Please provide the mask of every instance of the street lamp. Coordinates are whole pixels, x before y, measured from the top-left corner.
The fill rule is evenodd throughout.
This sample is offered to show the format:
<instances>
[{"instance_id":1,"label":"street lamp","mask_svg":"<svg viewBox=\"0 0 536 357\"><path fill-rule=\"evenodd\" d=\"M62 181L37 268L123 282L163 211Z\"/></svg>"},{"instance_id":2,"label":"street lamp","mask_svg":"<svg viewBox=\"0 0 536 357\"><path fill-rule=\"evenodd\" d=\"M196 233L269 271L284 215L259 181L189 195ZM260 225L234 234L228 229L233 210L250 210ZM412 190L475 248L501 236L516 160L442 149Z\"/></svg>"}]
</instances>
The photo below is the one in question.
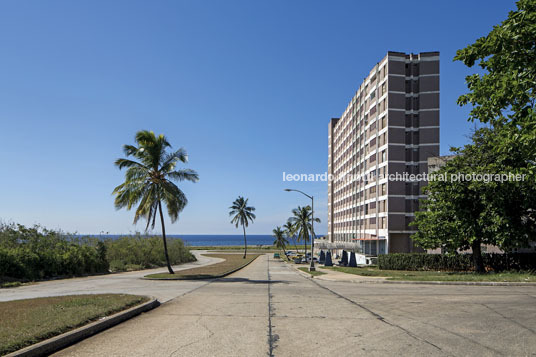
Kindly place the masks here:
<instances>
[{"instance_id":1,"label":"street lamp","mask_svg":"<svg viewBox=\"0 0 536 357\"><path fill-rule=\"evenodd\" d=\"M311 196L299 190L293 189L287 189L283 189L288 192L294 191L302 194L311 199L312 204L311 207L312 212L311 213L311 220L312 218L311 225L312 225L311 230L311 260L310 264L309 271L316 271L313 259L314 253L314 196Z\"/></svg>"}]
</instances>

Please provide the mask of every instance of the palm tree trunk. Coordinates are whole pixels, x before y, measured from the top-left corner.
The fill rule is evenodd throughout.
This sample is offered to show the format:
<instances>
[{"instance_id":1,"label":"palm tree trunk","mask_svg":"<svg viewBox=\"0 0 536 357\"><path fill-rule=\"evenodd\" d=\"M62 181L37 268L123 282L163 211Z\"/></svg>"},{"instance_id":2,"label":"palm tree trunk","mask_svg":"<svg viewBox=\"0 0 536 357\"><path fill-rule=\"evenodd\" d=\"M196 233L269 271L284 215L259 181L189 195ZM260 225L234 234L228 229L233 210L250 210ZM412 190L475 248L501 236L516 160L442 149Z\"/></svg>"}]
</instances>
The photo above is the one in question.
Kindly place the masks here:
<instances>
[{"instance_id":1,"label":"palm tree trunk","mask_svg":"<svg viewBox=\"0 0 536 357\"><path fill-rule=\"evenodd\" d=\"M307 234L303 237L305 252L305 258L307 254L307 240L308 232L304 232Z\"/></svg>"},{"instance_id":2,"label":"palm tree trunk","mask_svg":"<svg viewBox=\"0 0 536 357\"><path fill-rule=\"evenodd\" d=\"M292 238L293 241L295 246L296 251L296 255L298 253L298 249L296 241L296 238Z\"/></svg>"},{"instance_id":3,"label":"palm tree trunk","mask_svg":"<svg viewBox=\"0 0 536 357\"><path fill-rule=\"evenodd\" d=\"M247 244L246 235L245 226L246 225L242 224L243 228L244 240L245 247L243 259L245 259L247 254Z\"/></svg>"},{"instance_id":4,"label":"palm tree trunk","mask_svg":"<svg viewBox=\"0 0 536 357\"><path fill-rule=\"evenodd\" d=\"M162 228L162 234L164 249L165 256L168 270L170 274L174 274L174 272L171 266L168 253L167 246L165 229L163 213L162 212L161 202L159 201L158 203L160 216Z\"/></svg>"}]
</instances>

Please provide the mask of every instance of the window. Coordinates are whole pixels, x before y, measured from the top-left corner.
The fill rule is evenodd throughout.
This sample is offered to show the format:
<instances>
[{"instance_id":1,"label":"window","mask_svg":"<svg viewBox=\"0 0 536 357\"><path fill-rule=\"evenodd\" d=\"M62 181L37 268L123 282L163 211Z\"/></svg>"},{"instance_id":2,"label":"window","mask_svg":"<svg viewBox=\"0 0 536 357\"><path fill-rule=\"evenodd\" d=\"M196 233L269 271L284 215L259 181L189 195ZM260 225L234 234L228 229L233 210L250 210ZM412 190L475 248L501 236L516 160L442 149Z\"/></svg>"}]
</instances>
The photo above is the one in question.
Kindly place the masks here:
<instances>
[{"instance_id":1,"label":"window","mask_svg":"<svg viewBox=\"0 0 536 357\"><path fill-rule=\"evenodd\" d=\"M411 71L413 76L418 76L419 74L419 65L420 64L416 63L414 65L413 63L412 69Z\"/></svg>"},{"instance_id":2,"label":"window","mask_svg":"<svg viewBox=\"0 0 536 357\"><path fill-rule=\"evenodd\" d=\"M372 101L375 97L375 89L370 95L370 100Z\"/></svg>"},{"instance_id":3,"label":"window","mask_svg":"<svg viewBox=\"0 0 536 357\"><path fill-rule=\"evenodd\" d=\"M412 89L413 92L419 92L419 82L418 80L414 80L413 82Z\"/></svg>"},{"instance_id":4,"label":"window","mask_svg":"<svg viewBox=\"0 0 536 357\"><path fill-rule=\"evenodd\" d=\"M386 193L386 185L384 182L381 186L381 195L386 195L387 191Z\"/></svg>"},{"instance_id":5,"label":"window","mask_svg":"<svg viewBox=\"0 0 536 357\"><path fill-rule=\"evenodd\" d=\"M386 152L384 149L381 153L382 157L381 162L382 162L386 161Z\"/></svg>"},{"instance_id":6,"label":"window","mask_svg":"<svg viewBox=\"0 0 536 357\"><path fill-rule=\"evenodd\" d=\"M419 127L419 116L420 115L417 114L413 115L413 127Z\"/></svg>"},{"instance_id":7,"label":"window","mask_svg":"<svg viewBox=\"0 0 536 357\"><path fill-rule=\"evenodd\" d=\"M387 92L386 87L386 83L383 83L381 87L381 94L382 96Z\"/></svg>"},{"instance_id":8,"label":"window","mask_svg":"<svg viewBox=\"0 0 536 357\"><path fill-rule=\"evenodd\" d=\"M413 100L413 110L419 110L419 97L414 97Z\"/></svg>"}]
</instances>

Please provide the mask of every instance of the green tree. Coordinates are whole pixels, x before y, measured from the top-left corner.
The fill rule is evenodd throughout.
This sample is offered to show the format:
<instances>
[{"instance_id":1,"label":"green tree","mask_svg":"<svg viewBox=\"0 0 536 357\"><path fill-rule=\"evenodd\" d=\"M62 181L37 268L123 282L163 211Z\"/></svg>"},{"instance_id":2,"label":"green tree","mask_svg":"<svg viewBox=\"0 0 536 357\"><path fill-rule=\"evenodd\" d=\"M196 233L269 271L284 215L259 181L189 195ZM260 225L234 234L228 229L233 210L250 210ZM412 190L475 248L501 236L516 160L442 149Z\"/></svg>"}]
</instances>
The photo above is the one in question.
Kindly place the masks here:
<instances>
[{"instance_id":1,"label":"green tree","mask_svg":"<svg viewBox=\"0 0 536 357\"><path fill-rule=\"evenodd\" d=\"M307 244L310 235L314 238L314 233L312 230L311 218L312 214L311 206L306 206L302 207L298 206L297 208L292 210L293 216L287 220L295 227L295 232L297 235L298 241L302 241L305 246L305 254L307 254ZM314 221L320 224L321 220L318 218L315 218Z\"/></svg>"},{"instance_id":2,"label":"green tree","mask_svg":"<svg viewBox=\"0 0 536 357\"><path fill-rule=\"evenodd\" d=\"M298 252L298 248L296 244L296 232L295 227L291 222L287 221L283 226L283 227L286 237L287 238L292 240L294 244L296 251L297 252Z\"/></svg>"},{"instance_id":3,"label":"green tree","mask_svg":"<svg viewBox=\"0 0 536 357\"><path fill-rule=\"evenodd\" d=\"M244 240L244 254L243 258L245 259L247 254L247 245L246 232L245 228L248 227L248 224L253 222L256 217L254 213L255 209L254 207L248 206L248 200L241 196L239 196L233 203L231 207L228 208L231 210L229 214L232 218L230 223L234 224L237 229L240 224L243 228Z\"/></svg>"},{"instance_id":4,"label":"green tree","mask_svg":"<svg viewBox=\"0 0 536 357\"><path fill-rule=\"evenodd\" d=\"M282 230L280 226L279 226L272 230L273 236L275 239L273 243L276 247L282 250L284 255L284 253L286 248L286 245L290 242L285 238L285 234L284 230Z\"/></svg>"},{"instance_id":5,"label":"green tree","mask_svg":"<svg viewBox=\"0 0 536 357\"><path fill-rule=\"evenodd\" d=\"M533 42L536 37L536 0L522 0L517 3L518 9L509 13L507 19L493 29L487 36L480 38L474 43L457 52L455 59L472 68L477 63L483 70L483 74L474 74L466 77L469 92L458 99L458 105L472 105L469 120L484 123L489 125L474 132L471 143L462 148L453 150L458 156L446 164L439 172L448 175L473 174L525 175L523 181L485 182L476 180L466 181L433 181L424 189L428 196L422 203L423 212L417 212L414 224L419 230L412 238L423 248L436 248L442 246L451 252L472 247L475 269L480 272L484 271L480 248L482 244L494 244L507 251L519 247L523 247L536 238L536 181L535 177L536 145L536 118L534 112L536 79L536 47Z\"/></svg>"},{"instance_id":6,"label":"green tree","mask_svg":"<svg viewBox=\"0 0 536 357\"><path fill-rule=\"evenodd\" d=\"M532 160L531 164L526 161L520 168L534 173L534 161L536 157L536 116L535 112L536 82L536 48L535 44L536 32L536 0L522 0L517 2L517 10L509 13L507 19L499 25L495 26L489 34L476 40L476 42L458 51L455 60L461 61L470 68L477 65L483 69L483 74L473 74L466 77L469 92L458 99L458 104L463 105L470 104L472 107L469 120L490 124L497 130L496 134L501 136L496 145L497 152L506 159L512 149L518 150L528 159Z\"/></svg>"},{"instance_id":7,"label":"green tree","mask_svg":"<svg viewBox=\"0 0 536 357\"><path fill-rule=\"evenodd\" d=\"M473 134L471 143L459 149L453 149L457 155L435 174L443 174L447 180L430 182L424 190L428 197L422 202L422 211L416 213L415 225L419 231L412 237L417 244L424 248L433 248L442 247L451 252L472 248L476 271L484 271L481 254L481 244L490 244L495 245L506 251L528 246L530 241L536 238L535 225L532 208L536 206L536 189L534 181L520 180L497 180L502 174L505 179L509 173L505 170L510 167L505 164L501 154L496 148L500 139L495 129L481 128ZM522 157L522 148L511 148L512 158ZM478 175L482 175L482 179L478 180ZM470 180L465 179L470 176Z\"/></svg>"},{"instance_id":8,"label":"green tree","mask_svg":"<svg viewBox=\"0 0 536 357\"><path fill-rule=\"evenodd\" d=\"M164 219L162 208L162 201L166 205L168 214L172 222L176 221L180 212L184 209L188 201L185 195L174 182L186 181L197 182L199 178L197 173L190 169L177 169L178 162L187 163L188 159L186 151L182 148L172 152L167 152L171 145L163 134L156 136L153 131L142 130L135 135L136 146L124 144L123 149L126 156L134 159L119 158L114 164L120 169L126 168L125 177L125 182L116 187L113 192L115 196L115 208L120 209L125 207L129 210L137 204L134 219L134 225L142 217L147 220L146 230L154 228L157 214L159 214L162 228L162 237L167 267L170 274L174 274L170 262L167 246Z\"/></svg>"}]
</instances>

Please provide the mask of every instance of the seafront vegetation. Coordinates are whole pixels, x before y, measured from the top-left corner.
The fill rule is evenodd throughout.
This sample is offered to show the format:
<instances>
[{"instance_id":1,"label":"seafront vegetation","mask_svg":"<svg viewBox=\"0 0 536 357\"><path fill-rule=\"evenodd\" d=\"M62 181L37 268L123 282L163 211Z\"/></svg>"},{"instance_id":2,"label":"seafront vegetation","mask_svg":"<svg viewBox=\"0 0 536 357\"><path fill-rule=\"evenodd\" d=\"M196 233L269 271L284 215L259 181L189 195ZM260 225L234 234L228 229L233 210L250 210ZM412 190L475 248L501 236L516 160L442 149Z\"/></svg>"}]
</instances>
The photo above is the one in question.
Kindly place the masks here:
<instances>
[{"instance_id":1,"label":"seafront vegetation","mask_svg":"<svg viewBox=\"0 0 536 357\"><path fill-rule=\"evenodd\" d=\"M160 237L137 234L116 239L101 239L94 237L83 237L58 230L53 230L38 226L28 227L18 224L0 224L0 285L12 286L21 281L31 281L59 277L68 277L147 268L165 266L166 261ZM194 261L194 257L180 239L171 239L169 243L169 257L172 264Z\"/></svg>"},{"instance_id":2,"label":"seafront vegetation","mask_svg":"<svg viewBox=\"0 0 536 357\"><path fill-rule=\"evenodd\" d=\"M229 214L231 218L232 216L231 222L237 229L241 225L243 230L244 240L244 253L243 257L245 260L247 253L247 248L246 227L256 219L256 215L252 212L256 211L254 206L248 206L248 199L241 196L239 196L232 204L229 208L230 210Z\"/></svg>"},{"instance_id":3,"label":"seafront vegetation","mask_svg":"<svg viewBox=\"0 0 536 357\"><path fill-rule=\"evenodd\" d=\"M109 263L111 272L135 270L167 266L164 248L160 236L152 235L143 235L138 233L134 235L120 237L114 240L110 239L105 240L106 254L106 258ZM189 249L180 238L167 238L168 259L171 265L175 265L196 260L195 256L190 253Z\"/></svg>"},{"instance_id":4,"label":"seafront vegetation","mask_svg":"<svg viewBox=\"0 0 536 357\"><path fill-rule=\"evenodd\" d=\"M163 247L167 267L170 274L174 273L171 265L168 250L162 204L164 203L172 223L177 220L180 212L184 209L188 202L184 192L174 183L184 181L198 182L199 176L195 171L190 169L177 169L177 163L188 163L188 155L183 148L169 152L171 145L165 136L161 134L157 136L153 131L142 130L135 134L136 146L125 144L123 150L126 156L133 159L121 158L116 160L115 165L120 169L126 168L125 181L112 191L115 196L115 205L117 209L125 208L129 210L137 205L134 218L134 225L141 218L145 218L147 222L145 230L155 227L156 219L158 214L161 223Z\"/></svg>"},{"instance_id":5,"label":"seafront vegetation","mask_svg":"<svg viewBox=\"0 0 536 357\"><path fill-rule=\"evenodd\" d=\"M533 42L536 37L536 0L522 0L517 2L517 10L510 12L506 20L492 29L490 33L463 49L457 51L455 60L463 62L468 67L479 66L481 71L466 77L468 92L458 99L458 105L471 105L469 120L479 124L468 145L453 150L457 156L446 163L437 174L446 173L449 178L451 173L523 175L524 179L501 182L468 181L460 180L452 182L432 181L423 189L428 198L422 201L421 211L416 213L414 225L419 231L411 238L423 248L441 248L449 254L455 254L460 250L472 249L473 265L478 273L486 270L481 250L481 244L489 244L497 246L506 252L528 247L530 242L536 240L536 93L536 49Z\"/></svg>"}]
</instances>

